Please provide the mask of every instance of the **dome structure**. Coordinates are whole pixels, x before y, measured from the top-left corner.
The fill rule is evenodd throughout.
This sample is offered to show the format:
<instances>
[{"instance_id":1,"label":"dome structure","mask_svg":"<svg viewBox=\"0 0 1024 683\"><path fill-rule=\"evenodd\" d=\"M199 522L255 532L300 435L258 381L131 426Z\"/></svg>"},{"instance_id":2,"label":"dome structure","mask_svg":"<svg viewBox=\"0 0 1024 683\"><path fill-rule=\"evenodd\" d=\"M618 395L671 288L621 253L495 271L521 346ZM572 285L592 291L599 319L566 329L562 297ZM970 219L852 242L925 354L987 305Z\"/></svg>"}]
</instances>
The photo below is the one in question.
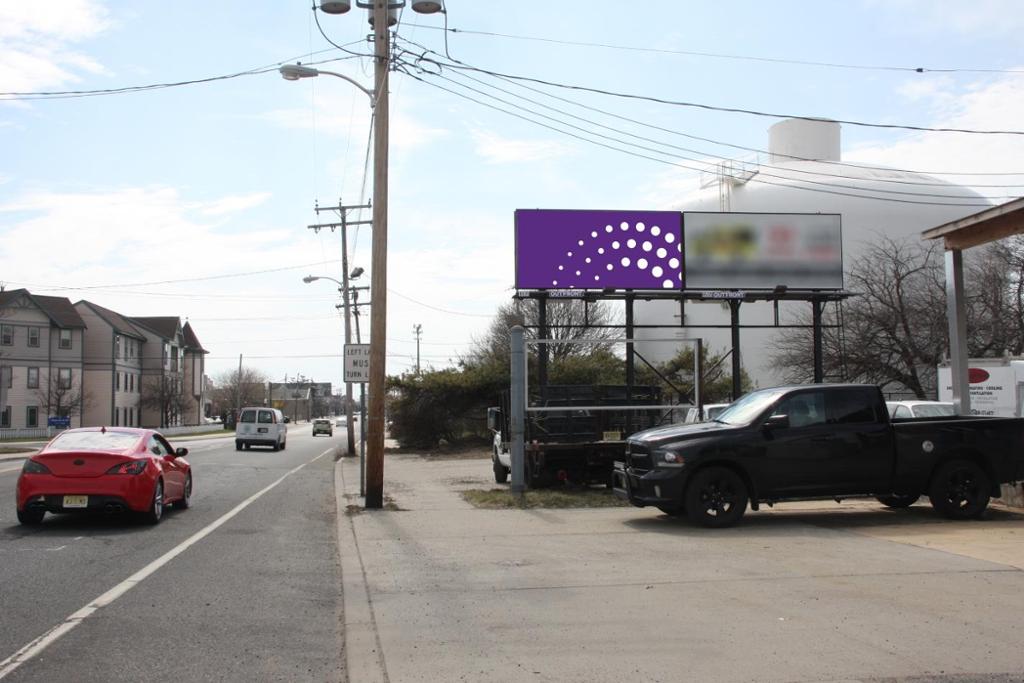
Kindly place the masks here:
<instances>
[{"instance_id":1,"label":"dome structure","mask_svg":"<svg viewBox=\"0 0 1024 683\"><path fill-rule=\"evenodd\" d=\"M829 121L787 119L770 128L770 158L764 163L723 162L714 173L703 176L700 189L670 207L675 210L690 211L772 213L816 213L841 214L844 271L880 237L919 240L921 231L982 210L989 202L972 190L925 174L841 161L840 124ZM741 329L740 336L741 365L759 387L778 385L784 379L770 361L778 329ZM634 336L637 340L675 338L684 339L703 338L705 346L714 354L730 350L730 330L694 327L681 329L637 329ZM679 326L680 308L677 301L636 301L634 312L636 325ZM728 305L720 302L686 302L685 325L729 325ZM771 325L775 319L772 303L747 301L740 308L740 325ZM635 350L651 363L666 362L681 349L678 343L642 340ZM810 309L810 303L784 302L780 304L780 323L801 306Z\"/></svg>"}]
</instances>

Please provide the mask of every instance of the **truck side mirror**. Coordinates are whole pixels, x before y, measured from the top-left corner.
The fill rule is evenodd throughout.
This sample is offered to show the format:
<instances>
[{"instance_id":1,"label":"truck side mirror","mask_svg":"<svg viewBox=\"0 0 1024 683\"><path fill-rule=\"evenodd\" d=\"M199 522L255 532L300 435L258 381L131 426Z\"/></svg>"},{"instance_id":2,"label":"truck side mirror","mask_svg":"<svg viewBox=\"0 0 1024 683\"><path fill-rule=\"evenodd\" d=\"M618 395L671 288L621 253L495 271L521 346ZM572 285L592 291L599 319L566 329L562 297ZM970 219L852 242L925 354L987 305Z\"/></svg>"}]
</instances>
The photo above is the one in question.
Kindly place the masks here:
<instances>
[{"instance_id":1,"label":"truck side mirror","mask_svg":"<svg viewBox=\"0 0 1024 683\"><path fill-rule=\"evenodd\" d=\"M501 431L501 409L497 407L489 407L487 413L487 426L490 431Z\"/></svg>"},{"instance_id":2,"label":"truck side mirror","mask_svg":"<svg viewBox=\"0 0 1024 683\"><path fill-rule=\"evenodd\" d=\"M769 430L778 429L788 429L790 426L790 421L788 415L771 415L764 423L764 428Z\"/></svg>"}]
</instances>

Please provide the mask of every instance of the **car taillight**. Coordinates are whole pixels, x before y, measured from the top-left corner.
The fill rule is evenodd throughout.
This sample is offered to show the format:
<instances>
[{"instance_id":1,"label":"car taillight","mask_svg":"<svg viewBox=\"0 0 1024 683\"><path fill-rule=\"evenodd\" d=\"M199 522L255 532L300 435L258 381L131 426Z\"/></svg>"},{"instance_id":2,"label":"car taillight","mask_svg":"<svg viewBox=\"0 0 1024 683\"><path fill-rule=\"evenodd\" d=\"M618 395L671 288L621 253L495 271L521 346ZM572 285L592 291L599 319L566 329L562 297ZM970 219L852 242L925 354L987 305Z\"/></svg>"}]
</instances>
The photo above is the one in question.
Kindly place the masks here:
<instances>
[{"instance_id":1,"label":"car taillight","mask_svg":"<svg viewBox=\"0 0 1024 683\"><path fill-rule=\"evenodd\" d=\"M24 464L22 472L28 474L51 474L50 470L44 465L41 463L31 459L27 459Z\"/></svg>"},{"instance_id":2,"label":"car taillight","mask_svg":"<svg viewBox=\"0 0 1024 683\"><path fill-rule=\"evenodd\" d=\"M105 474L115 474L138 475L144 471L149 461L146 459L139 459L117 465L109 469Z\"/></svg>"}]
</instances>

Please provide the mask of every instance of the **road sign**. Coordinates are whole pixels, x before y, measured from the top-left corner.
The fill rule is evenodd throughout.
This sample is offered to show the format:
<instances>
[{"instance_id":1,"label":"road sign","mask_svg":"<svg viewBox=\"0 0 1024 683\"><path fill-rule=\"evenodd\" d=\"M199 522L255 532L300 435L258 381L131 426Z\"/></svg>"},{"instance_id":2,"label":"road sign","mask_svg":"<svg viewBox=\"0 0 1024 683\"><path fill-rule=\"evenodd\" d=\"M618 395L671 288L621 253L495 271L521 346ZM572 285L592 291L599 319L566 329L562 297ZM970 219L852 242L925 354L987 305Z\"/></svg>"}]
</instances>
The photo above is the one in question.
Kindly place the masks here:
<instances>
[{"instance_id":1,"label":"road sign","mask_svg":"<svg viewBox=\"0 0 1024 683\"><path fill-rule=\"evenodd\" d=\"M69 428L70 424L71 418L66 416L50 416L47 423L49 427L62 428Z\"/></svg>"},{"instance_id":2,"label":"road sign","mask_svg":"<svg viewBox=\"0 0 1024 683\"><path fill-rule=\"evenodd\" d=\"M363 383L369 382L370 354L370 344L346 344L344 347L344 382Z\"/></svg>"}]
</instances>

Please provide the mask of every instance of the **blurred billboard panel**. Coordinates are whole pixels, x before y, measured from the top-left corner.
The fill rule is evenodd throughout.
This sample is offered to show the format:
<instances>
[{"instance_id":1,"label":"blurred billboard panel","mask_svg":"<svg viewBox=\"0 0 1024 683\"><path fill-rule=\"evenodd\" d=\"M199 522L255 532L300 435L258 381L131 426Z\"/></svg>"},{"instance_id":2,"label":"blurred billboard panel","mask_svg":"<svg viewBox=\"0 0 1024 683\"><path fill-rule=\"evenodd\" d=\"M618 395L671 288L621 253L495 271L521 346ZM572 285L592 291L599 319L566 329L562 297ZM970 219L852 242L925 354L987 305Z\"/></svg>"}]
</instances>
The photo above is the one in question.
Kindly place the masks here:
<instances>
[{"instance_id":1,"label":"blurred billboard panel","mask_svg":"<svg viewBox=\"0 0 1024 683\"><path fill-rule=\"evenodd\" d=\"M780 285L792 289L843 289L841 218L839 214L779 214L700 212L684 212L683 217L684 243L683 247L685 288L689 290L720 289L773 289Z\"/></svg>"},{"instance_id":2,"label":"blurred billboard panel","mask_svg":"<svg viewBox=\"0 0 1024 683\"><path fill-rule=\"evenodd\" d=\"M601 290L605 289L662 290L680 290L682 286L682 255L681 214L677 212L652 211L558 210L520 209L515 211L516 288L546 290Z\"/></svg>"}]
</instances>

